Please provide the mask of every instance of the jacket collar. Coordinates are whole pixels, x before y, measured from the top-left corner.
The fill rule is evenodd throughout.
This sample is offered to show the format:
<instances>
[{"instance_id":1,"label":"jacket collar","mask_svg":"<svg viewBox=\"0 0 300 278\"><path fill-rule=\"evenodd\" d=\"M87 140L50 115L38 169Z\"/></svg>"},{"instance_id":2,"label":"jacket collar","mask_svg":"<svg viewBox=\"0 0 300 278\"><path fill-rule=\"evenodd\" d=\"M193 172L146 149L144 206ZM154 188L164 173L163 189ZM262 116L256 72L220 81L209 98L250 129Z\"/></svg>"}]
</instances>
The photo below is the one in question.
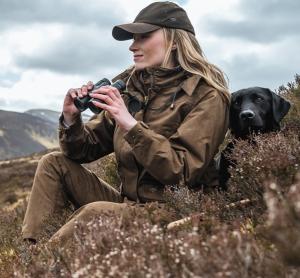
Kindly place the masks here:
<instances>
[{"instance_id":1,"label":"jacket collar","mask_svg":"<svg viewBox=\"0 0 300 278\"><path fill-rule=\"evenodd\" d=\"M169 88L176 87L179 89L183 89L184 92L190 96L192 95L195 89L201 78L201 76L194 74L188 72L181 68L181 66L177 66L177 67L169 69L170 68L156 67L146 68L142 70L136 71L131 78L131 83L129 87L135 91L140 91L143 95L147 95L147 91L150 87L155 90L156 89L161 89L165 90Z\"/></svg>"},{"instance_id":2,"label":"jacket collar","mask_svg":"<svg viewBox=\"0 0 300 278\"><path fill-rule=\"evenodd\" d=\"M144 85L144 89L146 89L150 88L154 90L159 90L163 92L169 89L173 89L179 87L177 86L181 86L182 82L187 78L187 72L184 70L179 66L172 68L155 67L147 68L146 68L137 72L138 77L140 82Z\"/></svg>"},{"instance_id":3,"label":"jacket collar","mask_svg":"<svg viewBox=\"0 0 300 278\"><path fill-rule=\"evenodd\" d=\"M190 96L191 96L195 89L201 79L201 75L191 74L191 76L189 77L182 83L181 88Z\"/></svg>"}]
</instances>

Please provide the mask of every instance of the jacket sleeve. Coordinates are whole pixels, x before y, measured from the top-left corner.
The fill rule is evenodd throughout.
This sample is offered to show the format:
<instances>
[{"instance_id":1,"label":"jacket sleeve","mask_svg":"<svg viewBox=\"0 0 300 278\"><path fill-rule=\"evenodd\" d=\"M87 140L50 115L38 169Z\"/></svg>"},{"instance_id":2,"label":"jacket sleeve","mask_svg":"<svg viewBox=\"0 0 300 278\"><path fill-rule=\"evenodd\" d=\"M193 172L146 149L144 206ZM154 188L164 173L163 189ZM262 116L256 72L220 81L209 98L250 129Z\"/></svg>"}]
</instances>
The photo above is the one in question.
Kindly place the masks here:
<instances>
[{"instance_id":1,"label":"jacket sleeve","mask_svg":"<svg viewBox=\"0 0 300 278\"><path fill-rule=\"evenodd\" d=\"M63 123L63 116L62 114L59 120L59 142L61 150L67 157L79 163L87 163L93 161L113 152L113 136L115 125L111 120L107 118L104 112L102 112L96 116L92 117L90 121L85 124L82 122L81 117L77 118L74 124L69 127L65 127Z\"/></svg>"},{"instance_id":2,"label":"jacket sleeve","mask_svg":"<svg viewBox=\"0 0 300 278\"><path fill-rule=\"evenodd\" d=\"M188 114L177 130L177 132L168 138L156 133L152 130L143 122L138 122L130 131L125 134L125 138L132 148L137 161L144 166L145 170L149 172L154 178L165 184L183 184L192 186L197 184L201 178L207 167L212 160L224 138L228 125L228 105L216 90L212 89L209 93L202 97L194 107Z\"/></svg>"},{"instance_id":3,"label":"jacket sleeve","mask_svg":"<svg viewBox=\"0 0 300 278\"><path fill-rule=\"evenodd\" d=\"M114 151L113 141L113 137L115 126L115 122L107 117L103 111L102 113L92 116L91 120L84 124L80 116L76 120L74 124L66 128L63 123L63 116L61 115L59 122L59 140L60 148L64 155L79 163L87 163L98 159ZM121 79L126 82L133 68L129 68L124 71L112 79L114 83L117 79Z\"/></svg>"}]
</instances>

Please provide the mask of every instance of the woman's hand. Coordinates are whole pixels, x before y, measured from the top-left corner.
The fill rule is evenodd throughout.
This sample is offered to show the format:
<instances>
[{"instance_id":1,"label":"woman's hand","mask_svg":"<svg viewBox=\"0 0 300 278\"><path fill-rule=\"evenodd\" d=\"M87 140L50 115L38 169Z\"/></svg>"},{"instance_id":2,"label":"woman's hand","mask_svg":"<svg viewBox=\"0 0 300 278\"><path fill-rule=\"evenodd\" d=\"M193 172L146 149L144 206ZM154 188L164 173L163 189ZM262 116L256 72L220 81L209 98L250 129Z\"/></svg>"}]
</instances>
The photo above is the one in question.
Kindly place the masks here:
<instances>
[{"instance_id":1,"label":"woman's hand","mask_svg":"<svg viewBox=\"0 0 300 278\"><path fill-rule=\"evenodd\" d=\"M90 96L94 98L102 101L102 103L97 101L93 101L94 105L108 112L110 116L114 119L119 126L126 131L129 131L137 122L128 111L123 99L121 96L119 90L111 86L103 86L93 92Z\"/></svg>"},{"instance_id":2,"label":"woman's hand","mask_svg":"<svg viewBox=\"0 0 300 278\"><path fill-rule=\"evenodd\" d=\"M85 84L80 88L73 89L69 89L65 97L63 106L63 110L64 120L66 124L71 125L74 121L75 118L81 113L79 109L75 106L74 101L75 97L82 97L87 95L88 91L92 89L93 87L93 82L89 81L86 86Z\"/></svg>"}]
</instances>

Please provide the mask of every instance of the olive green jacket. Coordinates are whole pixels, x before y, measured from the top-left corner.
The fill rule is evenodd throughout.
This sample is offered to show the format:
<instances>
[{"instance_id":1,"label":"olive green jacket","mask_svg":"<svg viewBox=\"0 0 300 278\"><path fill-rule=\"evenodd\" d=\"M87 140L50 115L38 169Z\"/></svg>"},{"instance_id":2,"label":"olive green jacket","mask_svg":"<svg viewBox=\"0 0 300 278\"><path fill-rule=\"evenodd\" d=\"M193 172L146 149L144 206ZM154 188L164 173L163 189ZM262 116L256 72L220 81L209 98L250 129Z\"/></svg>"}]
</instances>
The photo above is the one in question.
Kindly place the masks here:
<instances>
[{"instance_id":1,"label":"olive green jacket","mask_svg":"<svg viewBox=\"0 0 300 278\"><path fill-rule=\"evenodd\" d=\"M129 95L133 96L140 100L144 105L143 109L133 115L138 122L128 133L123 130L103 112L97 115L84 125L79 117L72 126L65 128L62 123L64 118L60 118L59 136L61 150L68 157L80 163L90 162L115 151L119 175L122 182L121 193L129 199L142 202L154 200L163 201L163 192L165 185L172 185L187 186L191 188L217 186L218 182L217 174L213 161L214 156L223 140L228 127L229 104L217 90L210 86L199 76L188 73L179 68L172 69L152 68L137 72L130 77L124 97L124 101L128 105ZM127 81L129 77L129 69L115 78Z\"/></svg>"}]
</instances>

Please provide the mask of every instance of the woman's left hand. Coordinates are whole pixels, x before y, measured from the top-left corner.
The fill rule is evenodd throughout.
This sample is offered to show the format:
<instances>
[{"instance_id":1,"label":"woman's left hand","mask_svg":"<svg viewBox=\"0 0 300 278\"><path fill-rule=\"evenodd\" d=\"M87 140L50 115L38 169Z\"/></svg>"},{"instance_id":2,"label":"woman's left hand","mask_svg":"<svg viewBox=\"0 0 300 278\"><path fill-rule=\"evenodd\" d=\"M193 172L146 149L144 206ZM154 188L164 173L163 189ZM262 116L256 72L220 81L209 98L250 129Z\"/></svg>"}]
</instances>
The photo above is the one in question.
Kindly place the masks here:
<instances>
[{"instance_id":1,"label":"woman's left hand","mask_svg":"<svg viewBox=\"0 0 300 278\"><path fill-rule=\"evenodd\" d=\"M90 96L96 99L103 101L103 103L97 101L93 101L94 105L108 112L110 116L114 118L116 122L120 127L126 131L129 131L137 122L128 111L123 99L119 91L115 88L111 86L104 86L92 92Z\"/></svg>"}]
</instances>

